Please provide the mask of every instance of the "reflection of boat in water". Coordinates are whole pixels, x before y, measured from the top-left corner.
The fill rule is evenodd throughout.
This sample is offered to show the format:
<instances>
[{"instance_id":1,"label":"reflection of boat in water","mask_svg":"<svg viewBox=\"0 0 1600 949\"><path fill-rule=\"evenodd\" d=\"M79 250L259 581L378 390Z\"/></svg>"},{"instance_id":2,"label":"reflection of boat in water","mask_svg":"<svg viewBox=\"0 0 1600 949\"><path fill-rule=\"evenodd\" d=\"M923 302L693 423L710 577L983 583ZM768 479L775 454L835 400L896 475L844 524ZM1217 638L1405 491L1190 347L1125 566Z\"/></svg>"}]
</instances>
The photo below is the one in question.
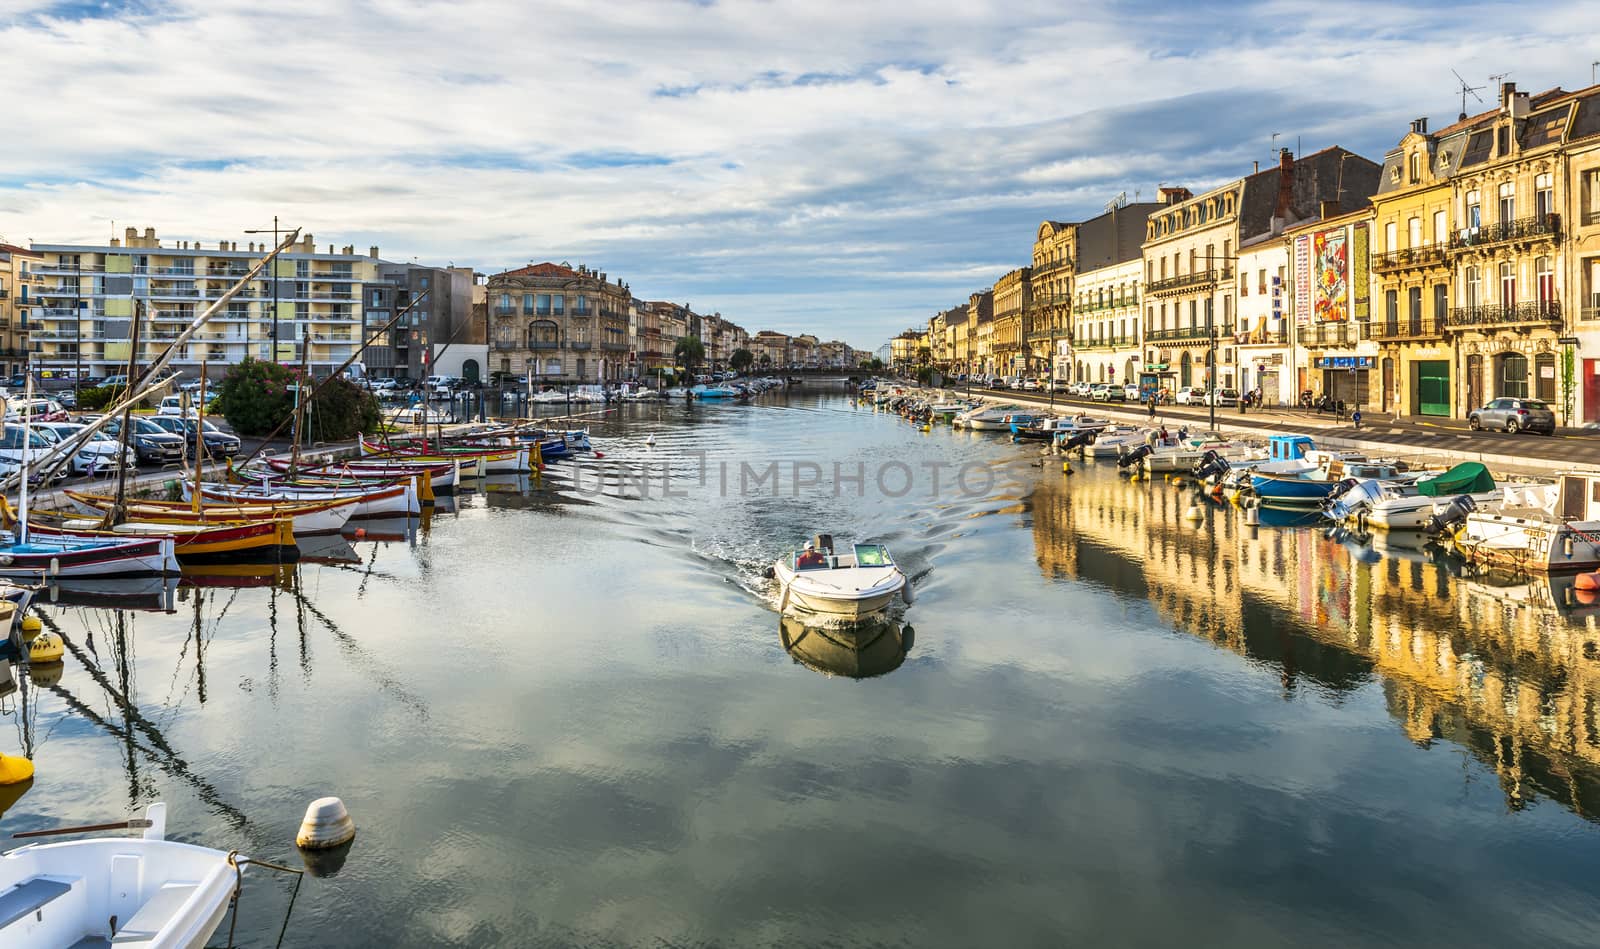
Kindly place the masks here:
<instances>
[{"instance_id":1,"label":"reflection of boat in water","mask_svg":"<svg viewBox=\"0 0 1600 949\"><path fill-rule=\"evenodd\" d=\"M1323 518L1319 509L1289 508L1270 505L1262 505L1254 509L1258 512L1260 526L1278 528L1298 528L1316 526L1322 522Z\"/></svg>"},{"instance_id":2,"label":"reflection of boat in water","mask_svg":"<svg viewBox=\"0 0 1600 949\"><path fill-rule=\"evenodd\" d=\"M1463 583L1463 588L1471 596L1493 600L1509 607L1547 614L1566 622L1600 616L1600 591L1580 589L1575 586L1576 575L1568 574L1542 575L1512 574L1495 571L1483 574Z\"/></svg>"},{"instance_id":3,"label":"reflection of boat in water","mask_svg":"<svg viewBox=\"0 0 1600 949\"><path fill-rule=\"evenodd\" d=\"M912 626L899 624L882 613L849 621L829 620L821 616L787 614L780 616L780 635L784 648L795 661L825 675L860 679L883 675L899 667L914 643L914 632Z\"/></svg>"},{"instance_id":4,"label":"reflection of boat in water","mask_svg":"<svg viewBox=\"0 0 1600 949\"><path fill-rule=\"evenodd\" d=\"M181 579L185 586L235 588L275 586L286 591L292 587L295 570L294 564L214 564L183 567Z\"/></svg>"},{"instance_id":5,"label":"reflection of boat in water","mask_svg":"<svg viewBox=\"0 0 1600 949\"><path fill-rule=\"evenodd\" d=\"M298 538L301 563L342 564L360 564L361 557L342 534L318 535Z\"/></svg>"},{"instance_id":6,"label":"reflection of boat in water","mask_svg":"<svg viewBox=\"0 0 1600 949\"><path fill-rule=\"evenodd\" d=\"M166 577L65 578L42 587L36 595L34 602L56 605L157 612L175 612L175 594L180 581L179 575Z\"/></svg>"}]
</instances>

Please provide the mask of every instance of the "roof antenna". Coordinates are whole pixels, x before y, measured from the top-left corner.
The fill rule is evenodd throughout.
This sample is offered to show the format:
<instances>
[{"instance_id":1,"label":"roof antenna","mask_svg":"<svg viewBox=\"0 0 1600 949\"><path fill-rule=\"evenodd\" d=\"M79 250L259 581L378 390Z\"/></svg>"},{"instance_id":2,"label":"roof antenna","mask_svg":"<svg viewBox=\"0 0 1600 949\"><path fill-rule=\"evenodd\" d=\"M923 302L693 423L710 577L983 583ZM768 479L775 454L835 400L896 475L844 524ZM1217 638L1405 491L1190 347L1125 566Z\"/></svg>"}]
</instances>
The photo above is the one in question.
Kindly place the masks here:
<instances>
[{"instance_id":1,"label":"roof antenna","mask_svg":"<svg viewBox=\"0 0 1600 949\"><path fill-rule=\"evenodd\" d=\"M1467 117L1466 98L1469 93L1481 104L1484 100L1477 93L1484 87L1476 87L1472 86L1452 68L1452 72L1460 84L1461 108L1457 121L1464 121Z\"/></svg>"}]
</instances>

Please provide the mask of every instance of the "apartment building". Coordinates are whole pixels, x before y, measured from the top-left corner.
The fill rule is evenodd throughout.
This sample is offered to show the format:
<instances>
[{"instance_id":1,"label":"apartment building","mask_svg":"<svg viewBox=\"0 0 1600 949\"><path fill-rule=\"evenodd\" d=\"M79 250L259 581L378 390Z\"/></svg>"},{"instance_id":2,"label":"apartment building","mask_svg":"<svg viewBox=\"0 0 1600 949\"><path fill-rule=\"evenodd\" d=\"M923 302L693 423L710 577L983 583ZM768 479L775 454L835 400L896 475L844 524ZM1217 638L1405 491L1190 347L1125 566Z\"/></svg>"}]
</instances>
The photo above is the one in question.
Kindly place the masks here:
<instances>
[{"instance_id":1,"label":"apartment building","mask_svg":"<svg viewBox=\"0 0 1600 949\"><path fill-rule=\"evenodd\" d=\"M609 383L625 377L630 352L628 310L632 296L626 284L582 264L575 268L563 263L542 262L489 276L486 287L491 329L490 347L493 370L527 375L531 384L580 383Z\"/></svg>"}]
</instances>

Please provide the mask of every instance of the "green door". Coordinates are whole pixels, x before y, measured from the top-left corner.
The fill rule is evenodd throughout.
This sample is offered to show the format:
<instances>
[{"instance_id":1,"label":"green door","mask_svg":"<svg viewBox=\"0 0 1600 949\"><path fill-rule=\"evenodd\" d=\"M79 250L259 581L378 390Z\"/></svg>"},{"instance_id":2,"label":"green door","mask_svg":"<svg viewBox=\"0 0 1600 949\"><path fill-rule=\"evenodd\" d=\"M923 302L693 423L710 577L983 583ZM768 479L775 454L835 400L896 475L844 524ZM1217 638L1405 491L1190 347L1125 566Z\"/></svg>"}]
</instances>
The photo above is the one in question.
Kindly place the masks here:
<instances>
[{"instance_id":1,"label":"green door","mask_svg":"<svg viewBox=\"0 0 1600 949\"><path fill-rule=\"evenodd\" d=\"M1433 416L1449 416L1451 412L1451 397L1449 381L1449 362L1445 360L1432 361L1413 362L1414 383L1413 390L1415 394L1417 414Z\"/></svg>"}]
</instances>

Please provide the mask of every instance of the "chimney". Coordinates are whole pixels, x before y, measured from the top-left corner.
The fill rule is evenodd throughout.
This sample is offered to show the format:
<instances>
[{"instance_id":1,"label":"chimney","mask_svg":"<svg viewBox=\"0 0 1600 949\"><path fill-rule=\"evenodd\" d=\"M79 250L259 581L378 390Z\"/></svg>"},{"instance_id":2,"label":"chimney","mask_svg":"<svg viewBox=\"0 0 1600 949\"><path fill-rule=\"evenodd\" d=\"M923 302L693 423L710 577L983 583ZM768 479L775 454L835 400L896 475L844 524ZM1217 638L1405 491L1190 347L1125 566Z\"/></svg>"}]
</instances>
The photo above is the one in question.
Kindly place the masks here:
<instances>
[{"instance_id":1,"label":"chimney","mask_svg":"<svg viewBox=\"0 0 1600 949\"><path fill-rule=\"evenodd\" d=\"M227 252L229 248L228 242L224 241L220 241L218 246L218 250L222 252Z\"/></svg>"},{"instance_id":2,"label":"chimney","mask_svg":"<svg viewBox=\"0 0 1600 949\"><path fill-rule=\"evenodd\" d=\"M1338 216L1341 212L1338 200L1321 200L1319 203L1319 219L1326 220Z\"/></svg>"},{"instance_id":3,"label":"chimney","mask_svg":"<svg viewBox=\"0 0 1600 949\"><path fill-rule=\"evenodd\" d=\"M133 227L127 227L125 230L125 245L129 247L133 247L137 238L137 229Z\"/></svg>"},{"instance_id":4,"label":"chimney","mask_svg":"<svg viewBox=\"0 0 1600 949\"><path fill-rule=\"evenodd\" d=\"M1253 165L1252 174L1259 173L1260 169L1259 160L1254 160Z\"/></svg>"},{"instance_id":5,"label":"chimney","mask_svg":"<svg viewBox=\"0 0 1600 949\"><path fill-rule=\"evenodd\" d=\"M144 235L146 241L154 242L156 239L156 233L154 227L146 227Z\"/></svg>"},{"instance_id":6,"label":"chimney","mask_svg":"<svg viewBox=\"0 0 1600 949\"><path fill-rule=\"evenodd\" d=\"M1287 223L1293 211L1294 203L1294 159L1291 150L1285 148L1280 150L1280 172L1279 191L1273 214L1273 220Z\"/></svg>"},{"instance_id":7,"label":"chimney","mask_svg":"<svg viewBox=\"0 0 1600 949\"><path fill-rule=\"evenodd\" d=\"M1411 132L1421 135L1426 135L1428 132L1428 117L1420 117L1411 122Z\"/></svg>"},{"instance_id":8,"label":"chimney","mask_svg":"<svg viewBox=\"0 0 1600 949\"><path fill-rule=\"evenodd\" d=\"M1502 82L1500 88L1500 104L1503 113L1509 114L1511 110L1513 102L1516 96L1516 84L1513 82Z\"/></svg>"},{"instance_id":9,"label":"chimney","mask_svg":"<svg viewBox=\"0 0 1600 949\"><path fill-rule=\"evenodd\" d=\"M379 256L379 249L378 245L372 245L369 250L369 257L376 260Z\"/></svg>"}]
</instances>

